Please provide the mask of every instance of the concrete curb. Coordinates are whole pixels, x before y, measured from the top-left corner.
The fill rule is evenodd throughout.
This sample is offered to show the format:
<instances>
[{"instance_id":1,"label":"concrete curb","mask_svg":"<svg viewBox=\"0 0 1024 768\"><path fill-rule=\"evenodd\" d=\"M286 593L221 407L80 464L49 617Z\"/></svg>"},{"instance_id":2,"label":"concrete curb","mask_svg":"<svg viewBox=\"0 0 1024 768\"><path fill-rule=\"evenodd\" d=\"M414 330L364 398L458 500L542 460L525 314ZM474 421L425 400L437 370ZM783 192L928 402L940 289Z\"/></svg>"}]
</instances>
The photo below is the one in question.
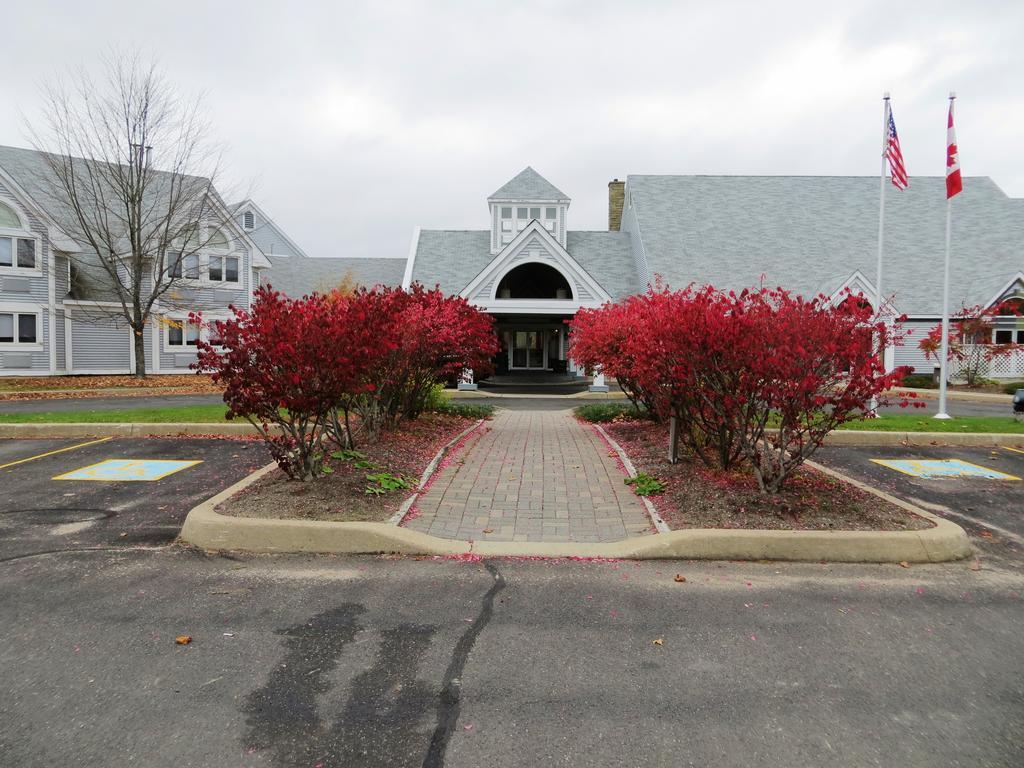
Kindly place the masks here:
<instances>
[{"instance_id":1,"label":"concrete curb","mask_svg":"<svg viewBox=\"0 0 1024 768\"><path fill-rule=\"evenodd\" d=\"M216 423L0 423L0 438L72 438L97 436L142 437L193 435L258 436L260 431L247 422Z\"/></svg>"},{"instance_id":2,"label":"concrete curb","mask_svg":"<svg viewBox=\"0 0 1024 768\"><path fill-rule=\"evenodd\" d=\"M617 454L627 473L628 477L635 478L638 474L635 467L623 448L597 423L591 425L605 441ZM671 530L658 513L651 500L645 496L641 496L640 498L655 528L658 533L667 533Z\"/></svg>"},{"instance_id":3,"label":"concrete curb","mask_svg":"<svg viewBox=\"0 0 1024 768\"><path fill-rule=\"evenodd\" d=\"M859 562L944 562L966 558L972 551L965 532L958 525L814 463L807 462L817 469L891 502L934 523L934 528L921 531L889 532L863 531L803 531L696 529L675 531L605 543L476 542L444 539L387 523L302 521L230 517L215 513L215 507L272 471L276 465L270 464L190 510L180 535L182 542L207 550L241 550L266 553L396 554L453 556L648 559L701 559Z\"/></svg>"},{"instance_id":4,"label":"concrete curb","mask_svg":"<svg viewBox=\"0 0 1024 768\"><path fill-rule=\"evenodd\" d=\"M1013 395L1002 393L970 392L947 389L947 400L955 400L979 402L996 402L1011 405ZM899 387L885 394L899 396L905 393L914 393L918 399L937 400L939 396L938 389L930 389Z\"/></svg>"},{"instance_id":5,"label":"concrete curb","mask_svg":"<svg viewBox=\"0 0 1024 768\"><path fill-rule=\"evenodd\" d=\"M247 422L212 423L0 423L0 438L68 438L113 436L118 437L148 437L188 435L260 436L259 431ZM826 436L825 445L867 446L912 445L995 446L1024 446L1024 434L1004 433L910 432L890 432L847 430L837 430Z\"/></svg>"},{"instance_id":6,"label":"concrete curb","mask_svg":"<svg viewBox=\"0 0 1024 768\"><path fill-rule=\"evenodd\" d=\"M968 433L946 432L885 432L866 430L836 430L828 434L823 445L858 446L919 445L986 446L1024 445L1024 433Z\"/></svg>"},{"instance_id":7,"label":"concrete curb","mask_svg":"<svg viewBox=\"0 0 1024 768\"><path fill-rule=\"evenodd\" d=\"M416 501L423 492L443 459L459 442L481 427L487 419L479 419L445 444L437 453L424 470L413 493L405 500L398 510L387 522L392 525L400 525Z\"/></svg>"}]
</instances>

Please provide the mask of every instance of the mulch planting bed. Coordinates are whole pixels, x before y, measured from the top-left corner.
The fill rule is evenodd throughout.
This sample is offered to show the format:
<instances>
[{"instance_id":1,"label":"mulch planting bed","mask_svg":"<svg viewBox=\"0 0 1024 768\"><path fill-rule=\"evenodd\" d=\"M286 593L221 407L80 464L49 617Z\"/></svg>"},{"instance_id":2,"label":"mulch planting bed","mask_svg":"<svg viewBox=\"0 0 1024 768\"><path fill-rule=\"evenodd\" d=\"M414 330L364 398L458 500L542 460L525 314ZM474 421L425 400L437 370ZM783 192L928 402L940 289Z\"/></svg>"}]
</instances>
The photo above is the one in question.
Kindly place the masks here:
<instances>
[{"instance_id":1,"label":"mulch planting bed","mask_svg":"<svg viewBox=\"0 0 1024 768\"><path fill-rule=\"evenodd\" d=\"M356 447L377 468L355 467L356 460L330 459L329 466L334 472L309 482L290 481L282 471L276 470L217 507L216 511L221 514L244 517L336 521L384 521L391 517L414 490L423 471L441 448L473 423L471 419L445 414L425 413L418 420L403 423L395 430L383 432L375 443L364 442ZM366 494L367 474L381 472L403 477L409 482L409 489L391 491L382 495Z\"/></svg>"},{"instance_id":2,"label":"mulch planting bed","mask_svg":"<svg viewBox=\"0 0 1024 768\"><path fill-rule=\"evenodd\" d=\"M801 530L875 530L886 531L919 530L933 527L932 523L876 496L825 475L809 467L801 467L789 479L780 494L762 494L752 473L745 467L725 472L708 468L698 459L682 458L675 466L666 459L668 440L667 427L646 421L621 420L602 425L626 452L639 472L654 476L665 485L665 493L648 496L671 529L707 528Z\"/></svg>"},{"instance_id":3,"label":"mulch planting bed","mask_svg":"<svg viewBox=\"0 0 1024 768\"><path fill-rule=\"evenodd\" d=\"M223 392L223 387L213 383L209 375L191 374L164 374L148 376L142 379L127 375L97 375L38 377L0 377L0 400L37 400L87 398L101 395L105 397L125 397L173 394L211 394Z\"/></svg>"}]
</instances>

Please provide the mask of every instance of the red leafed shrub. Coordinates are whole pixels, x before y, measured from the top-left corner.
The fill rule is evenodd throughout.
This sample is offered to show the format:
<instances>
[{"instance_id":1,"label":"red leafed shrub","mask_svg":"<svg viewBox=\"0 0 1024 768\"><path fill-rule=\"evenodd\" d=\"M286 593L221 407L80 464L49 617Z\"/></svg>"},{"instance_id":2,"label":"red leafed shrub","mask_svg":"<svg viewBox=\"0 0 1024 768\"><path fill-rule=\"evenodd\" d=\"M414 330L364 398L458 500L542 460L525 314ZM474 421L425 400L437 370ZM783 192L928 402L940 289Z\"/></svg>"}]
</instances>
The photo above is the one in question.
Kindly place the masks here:
<instances>
[{"instance_id":1,"label":"red leafed shrub","mask_svg":"<svg viewBox=\"0 0 1024 768\"><path fill-rule=\"evenodd\" d=\"M1011 300L995 307L985 308L979 305L961 308L950 320L947 361L957 364L953 373L964 377L968 386L980 385L991 361L1010 355L1022 346L1014 343L998 344L992 342L998 316L1021 315L1019 300ZM938 361L941 356L941 335L942 327L940 322L918 343L927 358Z\"/></svg>"},{"instance_id":2,"label":"red leafed shrub","mask_svg":"<svg viewBox=\"0 0 1024 768\"><path fill-rule=\"evenodd\" d=\"M868 303L854 297L833 307L824 296L808 301L777 288L727 293L708 287L672 291L657 287L620 303L579 314L572 325L571 354L587 367L600 366L612 376L625 375L635 396L665 418L675 418L681 442L706 463L726 468L742 460L750 465L763 492L778 492L788 475L820 446L826 434L842 423L864 417L870 402L899 381L907 369L887 373L875 350L887 345L896 331L873 319Z\"/></svg>"},{"instance_id":3,"label":"red leafed shrub","mask_svg":"<svg viewBox=\"0 0 1024 768\"><path fill-rule=\"evenodd\" d=\"M382 337L391 340L389 347L366 372L370 389L356 404L363 426L372 435L382 427L394 426L403 418L414 419L423 411L433 387L459 375L466 369L473 369L477 375L486 375L492 368L491 359L499 349L493 317L480 311L460 297L446 296L438 289L428 290L414 283L409 290L382 288L355 293L355 299L365 304L375 316L383 318L378 331Z\"/></svg>"},{"instance_id":4,"label":"red leafed shrub","mask_svg":"<svg viewBox=\"0 0 1024 768\"><path fill-rule=\"evenodd\" d=\"M260 429L281 469L294 479L308 480L320 473L324 449L323 442L338 406L372 388L365 373L394 343L379 337L374 328L372 315L359 301L325 297L317 294L296 301L266 287L257 289L250 311L232 308L232 319L212 322L212 336L219 341L216 347L205 341L199 341L196 369L211 374L214 381L223 385L229 418L244 417ZM201 315L193 315L189 320L202 323Z\"/></svg>"},{"instance_id":5,"label":"red leafed shrub","mask_svg":"<svg viewBox=\"0 0 1024 768\"><path fill-rule=\"evenodd\" d=\"M651 292L643 296L629 297L619 303L606 305L598 309L580 309L570 324L571 358L590 372L600 367L604 373L614 378L635 407L643 406L657 419L662 418L664 409L658 405L658 390L646 389L647 379L640 379L635 372L635 353L641 347L633 340L645 338L645 327L649 314L646 310L664 294Z\"/></svg>"},{"instance_id":6,"label":"red leafed shrub","mask_svg":"<svg viewBox=\"0 0 1024 768\"><path fill-rule=\"evenodd\" d=\"M349 293L342 289L292 300L266 286L258 290L250 311L232 309L233 319L213 322L211 336L219 340L216 346L201 340L195 369L211 374L214 381L224 386L229 417L244 417L260 429L280 467L293 479L307 480L322 474L326 440L345 448L354 446L349 413L357 412L362 433L373 438L382 426L393 426L401 419L419 416L434 385L469 367L485 373L498 347L492 319L463 300L415 285L408 291L380 288ZM189 319L201 323L200 314Z\"/></svg>"}]
</instances>

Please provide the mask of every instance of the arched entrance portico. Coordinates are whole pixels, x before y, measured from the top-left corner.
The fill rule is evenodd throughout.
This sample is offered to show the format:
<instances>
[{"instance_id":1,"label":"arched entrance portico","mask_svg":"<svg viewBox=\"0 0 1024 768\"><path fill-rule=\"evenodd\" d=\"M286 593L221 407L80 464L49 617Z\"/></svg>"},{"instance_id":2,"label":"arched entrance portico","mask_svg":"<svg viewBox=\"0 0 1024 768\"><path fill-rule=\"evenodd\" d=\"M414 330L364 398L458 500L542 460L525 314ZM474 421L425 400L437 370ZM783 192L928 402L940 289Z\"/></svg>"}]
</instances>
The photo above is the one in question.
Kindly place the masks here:
<instances>
[{"instance_id":1,"label":"arched entrance portico","mask_svg":"<svg viewBox=\"0 0 1024 768\"><path fill-rule=\"evenodd\" d=\"M502 343L502 354L497 362L499 372L563 373L567 372L566 349L566 321L572 316L559 314L532 314L497 315L499 336ZM543 310L546 303L573 301L574 297L572 286L564 274L548 263L531 261L515 265L498 279L494 291L495 304L528 302L538 310Z\"/></svg>"}]
</instances>

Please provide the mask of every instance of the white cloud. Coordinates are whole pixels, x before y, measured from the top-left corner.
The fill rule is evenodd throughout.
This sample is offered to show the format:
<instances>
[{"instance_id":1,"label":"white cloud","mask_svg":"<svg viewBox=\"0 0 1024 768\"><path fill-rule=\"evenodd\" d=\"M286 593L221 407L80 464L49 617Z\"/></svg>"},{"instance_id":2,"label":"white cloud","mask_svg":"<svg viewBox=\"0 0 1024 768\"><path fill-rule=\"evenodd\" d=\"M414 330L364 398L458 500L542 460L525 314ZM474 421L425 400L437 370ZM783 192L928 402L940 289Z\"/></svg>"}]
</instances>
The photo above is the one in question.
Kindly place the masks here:
<instances>
[{"instance_id":1,"label":"white cloud","mask_svg":"<svg viewBox=\"0 0 1024 768\"><path fill-rule=\"evenodd\" d=\"M0 69L0 94L29 115L39 110L35 83L62 69L93 61L109 44L145 46L184 91L205 90L216 129L227 146L231 176L237 189L255 179L258 200L314 255L405 255L412 226L485 227L484 197L529 163L573 197L572 227L604 227L606 182L629 173L877 173L882 91L890 89L910 173L942 173L945 97L950 87L959 91L958 125L965 172L990 175L1010 194L1024 197L1024 162L1017 137L1024 117L1024 95L1018 82L1024 59L1018 38L1024 23L1024 3L855 1L834 7L820 2L716 3L567 1L502 4L471 2L339 3L313 0L283 5L262 0L216 3L182 0L173 6L104 0L86 4L38 0L6 10L8 60L19 64ZM0 143L25 144L15 108L0 110ZM39 39L47 39L47 55L38 56Z\"/></svg>"}]
</instances>

